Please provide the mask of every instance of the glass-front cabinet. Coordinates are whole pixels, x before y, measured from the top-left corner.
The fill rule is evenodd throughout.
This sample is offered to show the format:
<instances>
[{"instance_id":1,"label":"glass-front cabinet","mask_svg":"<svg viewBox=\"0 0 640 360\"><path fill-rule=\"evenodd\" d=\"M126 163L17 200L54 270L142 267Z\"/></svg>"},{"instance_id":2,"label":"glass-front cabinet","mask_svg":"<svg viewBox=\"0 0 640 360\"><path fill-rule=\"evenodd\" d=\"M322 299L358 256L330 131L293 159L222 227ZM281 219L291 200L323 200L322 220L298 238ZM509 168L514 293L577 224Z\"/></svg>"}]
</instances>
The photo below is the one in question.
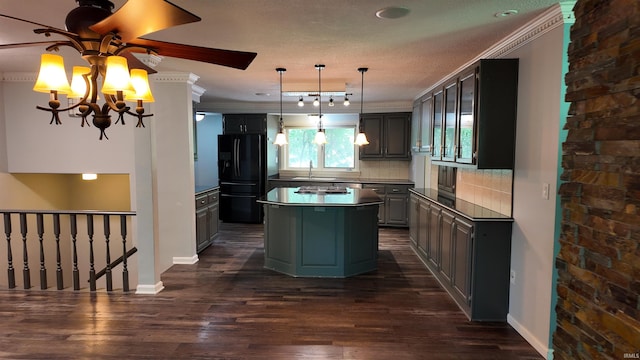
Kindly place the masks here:
<instances>
[{"instance_id":1,"label":"glass-front cabinet","mask_svg":"<svg viewBox=\"0 0 640 360\"><path fill-rule=\"evenodd\" d=\"M444 133L442 141L443 150L442 155L442 161L455 161L455 149L456 145L455 141L457 113L457 82L454 83L450 84L445 87L444 100L445 109L444 116L444 121L443 125L444 129Z\"/></svg>"},{"instance_id":2,"label":"glass-front cabinet","mask_svg":"<svg viewBox=\"0 0 640 360\"><path fill-rule=\"evenodd\" d=\"M432 160L441 160L443 148L442 143L442 139L443 99L444 95L442 89L433 95L433 101L434 105L433 109L432 128Z\"/></svg>"},{"instance_id":3,"label":"glass-front cabinet","mask_svg":"<svg viewBox=\"0 0 640 360\"><path fill-rule=\"evenodd\" d=\"M415 102L413 108L411 120L411 135L410 144L412 152L419 152L421 146L420 139L422 131L421 126L421 102Z\"/></svg>"},{"instance_id":4,"label":"glass-front cabinet","mask_svg":"<svg viewBox=\"0 0 640 360\"><path fill-rule=\"evenodd\" d=\"M414 114L419 110L422 127L421 136L430 136L429 140L418 137L415 141L421 143L424 152L430 144L431 160L440 165L451 166L469 166L479 169L513 169L515 158L515 130L517 114L518 73L519 67L519 59L482 59L453 77L439 83L444 85L434 87L431 92L416 100ZM425 135L425 124L428 120L430 130Z\"/></svg>"},{"instance_id":5,"label":"glass-front cabinet","mask_svg":"<svg viewBox=\"0 0 640 360\"><path fill-rule=\"evenodd\" d=\"M462 163L473 163L474 159L475 131L474 111L475 99L476 77L475 68L472 72L465 74L460 77L460 99L459 114L457 118L457 124L458 132L456 141L457 145L456 161Z\"/></svg>"},{"instance_id":6,"label":"glass-front cabinet","mask_svg":"<svg viewBox=\"0 0 640 360\"><path fill-rule=\"evenodd\" d=\"M432 125L433 101L431 95L421 100L421 114L420 118L421 122L421 131L419 140L421 145L420 150L422 152L431 152L431 143L432 131L431 129Z\"/></svg>"}]
</instances>

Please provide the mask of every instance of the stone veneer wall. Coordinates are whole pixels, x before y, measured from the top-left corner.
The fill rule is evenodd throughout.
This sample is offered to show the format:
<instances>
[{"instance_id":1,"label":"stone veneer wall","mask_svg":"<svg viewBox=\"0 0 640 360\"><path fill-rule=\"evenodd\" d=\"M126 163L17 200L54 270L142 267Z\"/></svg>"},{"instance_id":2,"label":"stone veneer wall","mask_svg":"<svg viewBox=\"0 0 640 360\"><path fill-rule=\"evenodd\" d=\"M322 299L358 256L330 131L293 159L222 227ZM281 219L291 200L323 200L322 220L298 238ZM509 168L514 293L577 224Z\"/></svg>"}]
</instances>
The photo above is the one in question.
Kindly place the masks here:
<instances>
[{"instance_id":1,"label":"stone veneer wall","mask_svg":"<svg viewBox=\"0 0 640 360\"><path fill-rule=\"evenodd\" d=\"M553 337L554 359L619 359L640 357L640 88L640 0L579 0L574 9L576 21L571 30L571 42L568 55L570 67L566 77L567 89L566 99L571 105L567 122L568 137L563 145L561 199L562 209L561 249L556 261L558 276L557 328Z\"/></svg>"}]
</instances>

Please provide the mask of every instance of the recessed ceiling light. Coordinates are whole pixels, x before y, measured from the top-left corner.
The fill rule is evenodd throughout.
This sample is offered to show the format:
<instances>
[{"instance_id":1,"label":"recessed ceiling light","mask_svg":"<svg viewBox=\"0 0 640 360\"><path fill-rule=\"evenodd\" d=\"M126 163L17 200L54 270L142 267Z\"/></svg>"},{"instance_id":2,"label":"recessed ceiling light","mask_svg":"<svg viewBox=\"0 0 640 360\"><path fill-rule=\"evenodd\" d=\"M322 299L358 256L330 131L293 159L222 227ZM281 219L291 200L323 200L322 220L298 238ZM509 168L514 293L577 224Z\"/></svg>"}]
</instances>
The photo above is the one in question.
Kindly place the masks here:
<instances>
[{"instance_id":1,"label":"recessed ceiling light","mask_svg":"<svg viewBox=\"0 0 640 360\"><path fill-rule=\"evenodd\" d=\"M518 10L516 10L510 9L512 10L508 10L500 12L494 14L495 17L506 17L517 14L518 12Z\"/></svg>"},{"instance_id":2,"label":"recessed ceiling light","mask_svg":"<svg viewBox=\"0 0 640 360\"><path fill-rule=\"evenodd\" d=\"M390 6L392 7L387 7L376 11L376 17L383 19L394 19L403 17L408 15L410 11L410 9L402 7L398 7Z\"/></svg>"}]
</instances>

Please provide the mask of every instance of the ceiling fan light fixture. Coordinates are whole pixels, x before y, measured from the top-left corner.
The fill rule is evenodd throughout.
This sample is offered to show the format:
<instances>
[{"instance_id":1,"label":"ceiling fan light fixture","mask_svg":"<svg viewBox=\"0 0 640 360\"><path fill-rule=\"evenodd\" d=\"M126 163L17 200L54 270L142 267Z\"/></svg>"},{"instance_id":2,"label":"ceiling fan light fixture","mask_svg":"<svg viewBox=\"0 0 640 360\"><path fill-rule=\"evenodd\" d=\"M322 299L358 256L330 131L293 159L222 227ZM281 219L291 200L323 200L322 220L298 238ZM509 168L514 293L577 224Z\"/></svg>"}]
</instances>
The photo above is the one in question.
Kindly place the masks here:
<instances>
[{"instance_id":1,"label":"ceiling fan light fixture","mask_svg":"<svg viewBox=\"0 0 640 360\"><path fill-rule=\"evenodd\" d=\"M54 54L42 54L39 74L33 89L34 91L46 93L55 92L62 94L67 94L71 92L71 88L67 78L64 66L64 60L62 56Z\"/></svg>"},{"instance_id":2,"label":"ceiling fan light fixture","mask_svg":"<svg viewBox=\"0 0 640 360\"><path fill-rule=\"evenodd\" d=\"M91 71L90 67L78 66L74 66L73 68L71 86L71 92L66 96L69 98L83 98L87 93L87 81L84 77L84 75L89 75Z\"/></svg>"},{"instance_id":3,"label":"ceiling fan light fixture","mask_svg":"<svg viewBox=\"0 0 640 360\"><path fill-rule=\"evenodd\" d=\"M132 85L128 65L126 58L119 56L110 56L106 58L106 73L102 88L102 93L107 94L115 95L119 92L129 95L135 93L135 90Z\"/></svg>"},{"instance_id":4,"label":"ceiling fan light fixture","mask_svg":"<svg viewBox=\"0 0 640 360\"><path fill-rule=\"evenodd\" d=\"M139 69L132 69L130 75L131 84L136 92L126 95L124 99L134 101L141 100L145 102L155 102L154 98L151 91L148 79L148 74L145 70Z\"/></svg>"}]
</instances>

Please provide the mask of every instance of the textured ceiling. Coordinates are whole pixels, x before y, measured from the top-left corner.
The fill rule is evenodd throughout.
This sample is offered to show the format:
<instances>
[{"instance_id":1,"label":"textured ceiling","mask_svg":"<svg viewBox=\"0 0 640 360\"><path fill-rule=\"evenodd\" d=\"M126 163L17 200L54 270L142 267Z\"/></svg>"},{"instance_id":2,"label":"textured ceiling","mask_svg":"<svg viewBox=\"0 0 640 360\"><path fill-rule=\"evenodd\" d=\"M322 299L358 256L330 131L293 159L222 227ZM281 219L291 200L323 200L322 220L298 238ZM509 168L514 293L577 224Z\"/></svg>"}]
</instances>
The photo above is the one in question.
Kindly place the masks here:
<instances>
[{"instance_id":1,"label":"textured ceiling","mask_svg":"<svg viewBox=\"0 0 640 360\"><path fill-rule=\"evenodd\" d=\"M284 88L308 85L312 90L317 88L318 75L314 65L320 63L326 66L322 74L322 84L341 85L357 101L360 96L361 75L356 68L366 67L364 97L365 102L410 102L427 88L556 3L552 0L356 0L349 1L339 0L308 1L295 0L176 0L172 2L200 16L201 22L175 27L144 36L153 39L216 48L258 52L257 57L246 71L165 57L155 69L161 71L186 71L201 76L196 84L206 90L202 98L203 104L246 102L279 102L279 77L275 67L288 68L283 77ZM65 15L77 5L74 0L22 0L0 2L1 13L64 29ZM0 49L0 72L36 72L43 47L12 49ZM0 44L45 40L44 36L33 34L33 25L2 18L0 22ZM380 19L375 16L376 11L389 6L401 6L410 9L408 16L396 19ZM69 69L75 57L79 65L83 61L68 48L61 51ZM518 10L516 15L500 17L494 15L507 10ZM112 0L118 9L125 0ZM285 97L284 101L294 103L297 99Z\"/></svg>"}]
</instances>

